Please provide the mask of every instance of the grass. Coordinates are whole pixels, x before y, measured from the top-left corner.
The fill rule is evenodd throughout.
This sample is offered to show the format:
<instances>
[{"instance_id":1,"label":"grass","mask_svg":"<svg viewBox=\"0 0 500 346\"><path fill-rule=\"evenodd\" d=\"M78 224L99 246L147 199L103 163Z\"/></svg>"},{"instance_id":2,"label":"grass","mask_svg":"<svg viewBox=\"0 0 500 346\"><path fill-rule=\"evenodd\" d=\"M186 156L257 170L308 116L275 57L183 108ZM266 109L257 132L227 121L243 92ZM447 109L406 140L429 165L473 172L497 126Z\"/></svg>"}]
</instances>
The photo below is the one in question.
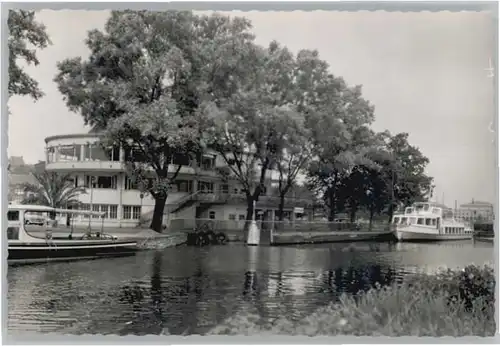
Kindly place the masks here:
<instances>
[{"instance_id":1,"label":"grass","mask_svg":"<svg viewBox=\"0 0 500 346\"><path fill-rule=\"evenodd\" d=\"M461 271L448 271L435 275L418 274L405 278L402 283L386 287L378 286L355 296L342 295L336 303L320 308L310 315L298 321L293 321L285 317L263 324L258 315L248 312L236 315L211 330L210 334L241 335L257 335L261 334L313 336L324 335L387 336L426 336L430 337L449 336L457 337L464 336L493 336L496 330L495 319L495 280L493 268L470 266Z\"/></svg>"}]
</instances>

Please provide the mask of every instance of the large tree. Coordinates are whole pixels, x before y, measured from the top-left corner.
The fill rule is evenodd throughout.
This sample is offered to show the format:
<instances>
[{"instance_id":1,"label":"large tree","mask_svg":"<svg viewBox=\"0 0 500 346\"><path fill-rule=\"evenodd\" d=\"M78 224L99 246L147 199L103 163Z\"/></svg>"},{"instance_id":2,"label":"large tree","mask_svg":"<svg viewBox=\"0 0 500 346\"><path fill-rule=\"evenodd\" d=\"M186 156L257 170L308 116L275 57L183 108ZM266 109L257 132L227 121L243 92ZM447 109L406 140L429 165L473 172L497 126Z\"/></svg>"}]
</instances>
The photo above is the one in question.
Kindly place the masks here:
<instances>
[{"instance_id":1,"label":"large tree","mask_svg":"<svg viewBox=\"0 0 500 346\"><path fill-rule=\"evenodd\" d=\"M207 137L212 146L221 156L229 168L230 174L241 186L246 196L247 206L247 222L253 218L254 205L265 190L269 175L279 160L286 142L285 138L289 121L296 111L291 99L293 100L291 93L287 88L293 75L293 55L285 48L280 47L276 42L272 42L267 49L254 45L247 45L244 50L231 55L235 65L242 69L238 75L238 83L231 94L220 94L207 100L201 113L207 124Z\"/></svg>"},{"instance_id":2,"label":"large tree","mask_svg":"<svg viewBox=\"0 0 500 346\"><path fill-rule=\"evenodd\" d=\"M313 137L316 147L316 155L308 170L308 183L321 194L329 211L329 221L334 220L339 206L346 203L337 192L347 177L361 165L369 166L374 165L369 155L373 147L377 145L374 135L369 126L374 119L374 107L361 96L361 86L349 87L341 80L332 79L330 79L331 86L326 90L331 90L325 98L325 107L311 116L309 125L313 132ZM351 207L353 201L351 197Z\"/></svg>"},{"instance_id":3,"label":"large tree","mask_svg":"<svg viewBox=\"0 0 500 346\"><path fill-rule=\"evenodd\" d=\"M23 59L26 64L31 65L39 66L39 61L36 55L36 50L46 48L51 42L46 32L45 26L35 20L35 14L33 11L17 10L9 10L8 21L8 26L10 34L8 39L9 57L9 69L8 67L9 79L8 86L9 96L18 95L30 95L35 101L44 96L43 92L39 89L38 82L27 74L19 64L19 59Z\"/></svg>"},{"instance_id":4,"label":"large tree","mask_svg":"<svg viewBox=\"0 0 500 346\"><path fill-rule=\"evenodd\" d=\"M387 149L392 161L390 166L386 167L390 172L391 179L390 180L392 192L394 195L394 200L389 207L389 219L392 219L395 206L408 206L415 202L428 200L432 192L433 182L433 178L426 174L426 170L429 160L420 150L419 148L410 144L408 140L408 133L399 133L388 138Z\"/></svg>"},{"instance_id":5,"label":"large tree","mask_svg":"<svg viewBox=\"0 0 500 346\"><path fill-rule=\"evenodd\" d=\"M189 165L188 155L200 152L199 136L202 131L196 113L204 96L227 97L238 82L237 77L238 69L232 62L239 49L252 42L253 37L248 31L251 25L244 19L219 16L196 16L190 12L168 11L163 12L143 11L113 11L103 33L95 29L89 33L86 43L92 53L85 62L80 58L66 60L58 64L59 73L55 79L70 109L81 114L87 123L101 130L105 143L118 145L141 154L130 156L127 167L130 175L139 182L149 175L153 175L153 183L146 186L155 200L155 204L151 228L157 231L161 229L164 209L170 187L183 165ZM176 166L170 164L177 158Z\"/></svg>"},{"instance_id":6,"label":"large tree","mask_svg":"<svg viewBox=\"0 0 500 346\"><path fill-rule=\"evenodd\" d=\"M314 146L311 140L311 131L306 127L302 117L288 117L286 124L285 142L276 164L276 168L278 175L278 183L277 190L279 198L278 215L280 222L284 217L285 196L296 186L299 175L304 172L314 153Z\"/></svg>"}]
</instances>

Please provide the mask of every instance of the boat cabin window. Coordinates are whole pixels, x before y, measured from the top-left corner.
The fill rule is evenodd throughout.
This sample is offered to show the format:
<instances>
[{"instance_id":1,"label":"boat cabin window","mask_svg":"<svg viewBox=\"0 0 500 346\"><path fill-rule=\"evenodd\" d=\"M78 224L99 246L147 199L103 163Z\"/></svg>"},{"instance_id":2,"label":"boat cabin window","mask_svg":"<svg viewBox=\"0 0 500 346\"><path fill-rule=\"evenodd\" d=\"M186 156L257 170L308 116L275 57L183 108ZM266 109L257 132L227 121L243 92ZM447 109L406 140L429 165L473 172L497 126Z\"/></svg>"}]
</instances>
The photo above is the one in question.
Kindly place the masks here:
<instances>
[{"instance_id":1,"label":"boat cabin window","mask_svg":"<svg viewBox=\"0 0 500 346\"><path fill-rule=\"evenodd\" d=\"M7 239L10 240L18 240L19 238L19 227L8 227L7 230Z\"/></svg>"},{"instance_id":2,"label":"boat cabin window","mask_svg":"<svg viewBox=\"0 0 500 346\"><path fill-rule=\"evenodd\" d=\"M7 215L8 217L8 221L19 221L19 211L17 210L10 210L12 211L8 211Z\"/></svg>"},{"instance_id":3,"label":"boat cabin window","mask_svg":"<svg viewBox=\"0 0 500 346\"><path fill-rule=\"evenodd\" d=\"M425 220L425 224L428 226L432 225L432 219L430 218L426 218Z\"/></svg>"},{"instance_id":4,"label":"boat cabin window","mask_svg":"<svg viewBox=\"0 0 500 346\"><path fill-rule=\"evenodd\" d=\"M417 220L417 218L415 217L410 217L409 220L409 224L412 225L416 224Z\"/></svg>"},{"instance_id":5,"label":"boat cabin window","mask_svg":"<svg viewBox=\"0 0 500 346\"><path fill-rule=\"evenodd\" d=\"M398 224L400 219L399 217L394 217L394 221L393 222L394 224Z\"/></svg>"},{"instance_id":6,"label":"boat cabin window","mask_svg":"<svg viewBox=\"0 0 500 346\"><path fill-rule=\"evenodd\" d=\"M402 217L401 220L401 224L405 225L406 223L407 225L407 217Z\"/></svg>"},{"instance_id":7,"label":"boat cabin window","mask_svg":"<svg viewBox=\"0 0 500 346\"><path fill-rule=\"evenodd\" d=\"M422 225L424 224L424 218L418 218L417 223L417 224Z\"/></svg>"},{"instance_id":8,"label":"boat cabin window","mask_svg":"<svg viewBox=\"0 0 500 346\"><path fill-rule=\"evenodd\" d=\"M436 219L432 219L432 225L435 226L437 225L437 220Z\"/></svg>"},{"instance_id":9,"label":"boat cabin window","mask_svg":"<svg viewBox=\"0 0 500 346\"><path fill-rule=\"evenodd\" d=\"M410 214L414 213L414 208L410 207L407 207L405 211L405 213Z\"/></svg>"}]
</instances>

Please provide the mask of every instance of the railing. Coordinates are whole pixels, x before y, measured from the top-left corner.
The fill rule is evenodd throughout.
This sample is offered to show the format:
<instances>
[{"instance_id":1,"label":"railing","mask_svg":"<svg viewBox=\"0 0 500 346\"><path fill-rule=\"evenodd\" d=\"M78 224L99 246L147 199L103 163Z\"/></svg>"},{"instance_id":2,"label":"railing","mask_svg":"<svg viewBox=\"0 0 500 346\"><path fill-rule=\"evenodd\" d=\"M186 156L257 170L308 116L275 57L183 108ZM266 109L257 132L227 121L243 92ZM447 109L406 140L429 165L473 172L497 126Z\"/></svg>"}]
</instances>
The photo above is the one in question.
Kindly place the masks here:
<instances>
[{"instance_id":1,"label":"railing","mask_svg":"<svg viewBox=\"0 0 500 346\"><path fill-rule=\"evenodd\" d=\"M201 191L197 198L202 202L228 204L238 204L247 202L247 198L245 194L217 192L205 192ZM285 197L285 208L296 207L311 207L314 205L314 201L306 199L297 198L289 197ZM256 203L257 207L261 206L266 205L278 206L280 202L280 198L277 196L273 196L261 195Z\"/></svg>"},{"instance_id":2,"label":"railing","mask_svg":"<svg viewBox=\"0 0 500 346\"><path fill-rule=\"evenodd\" d=\"M286 221L256 220L257 226L264 231L272 230L276 233L291 232L321 232L344 231L377 231L390 230L393 226L386 223L374 223L370 226L370 224L329 222L325 221L305 221L301 220L291 221ZM175 219L170 220L168 228L176 231L191 230L198 228L202 228L206 230L210 229L214 231L243 231L245 226L246 220L224 220L202 219Z\"/></svg>"}]
</instances>

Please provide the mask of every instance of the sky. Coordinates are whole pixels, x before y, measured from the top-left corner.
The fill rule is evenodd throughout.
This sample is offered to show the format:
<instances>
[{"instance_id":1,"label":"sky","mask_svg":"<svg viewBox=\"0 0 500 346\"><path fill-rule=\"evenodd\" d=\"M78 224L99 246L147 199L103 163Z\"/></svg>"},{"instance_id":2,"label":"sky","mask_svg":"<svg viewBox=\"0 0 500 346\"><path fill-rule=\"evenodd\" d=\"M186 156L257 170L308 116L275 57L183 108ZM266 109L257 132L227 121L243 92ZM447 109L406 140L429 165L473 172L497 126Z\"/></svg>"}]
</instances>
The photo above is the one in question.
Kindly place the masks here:
<instances>
[{"instance_id":1,"label":"sky","mask_svg":"<svg viewBox=\"0 0 500 346\"><path fill-rule=\"evenodd\" d=\"M386 129L393 133L408 132L410 142L419 148L430 160L427 173L435 178L435 199L450 205L469 202L473 199L491 202L495 201L495 159L494 134L490 132L490 125L494 118L494 92L493 79L488 77L489 58L494 54L494 25L491 14L478 12L367 12L302 11L286 12L247 12L233 11L225 14L246 17L251 20L257 43L265 46L274 39L295 52L301 49L317 49L322 59L327 61L333 74L344 78L349 85L363 85L363 94L375 107L376 118L373 128L379 132ZM44 139L50 135L86 132L81 116L68 110L53 80L57 72L56 63L67 58L80 56L87 57L89 53L84 43L89 29L103 29L109 13L104 11L61 11L45 10L37 13L37 19L45 24L53 45L38 52L40 66L25 69L39 84L46 96L35 103L28 97L12 97L9 101L9 155L23 156L26 162L33 163L44 159Z\"/></svg>"}]
</instances>

